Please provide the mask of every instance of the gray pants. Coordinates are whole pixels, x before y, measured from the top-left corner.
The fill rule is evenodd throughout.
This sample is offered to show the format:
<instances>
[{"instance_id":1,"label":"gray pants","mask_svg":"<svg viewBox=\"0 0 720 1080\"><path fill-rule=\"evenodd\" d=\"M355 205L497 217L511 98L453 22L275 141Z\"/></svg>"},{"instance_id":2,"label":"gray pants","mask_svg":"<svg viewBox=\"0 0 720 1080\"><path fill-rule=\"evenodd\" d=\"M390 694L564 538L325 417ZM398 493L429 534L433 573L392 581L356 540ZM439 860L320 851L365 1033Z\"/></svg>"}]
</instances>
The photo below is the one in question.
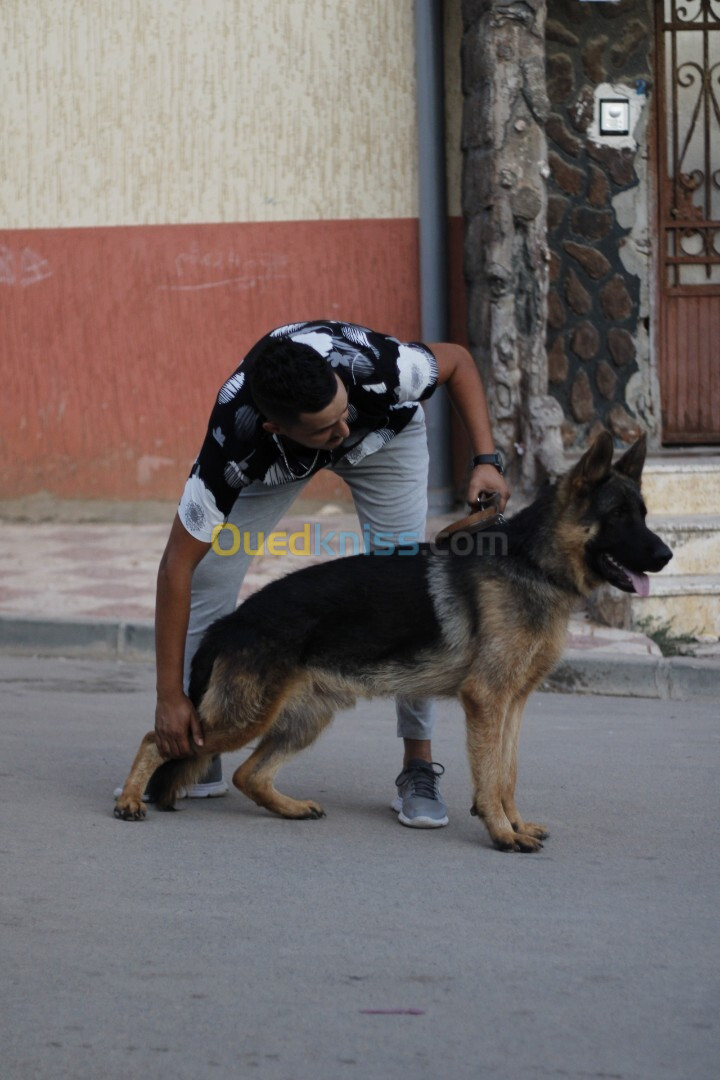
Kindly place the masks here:
<instances>
[{"instance_id":1,"label":"gray pants","mask_svg":"<svg viewBox=\"0 0 720 1080\"><path fill-rule=\"evenodd\" d=\"M428 456L424 415L420 407L411 423L388 444L352 467L340 461L333 469L350 487L364 538L382 532L382 543L403 533L423 541L426 529ZM185 684L187 689L191 660L207 627L216 619L234 610L242 583L252 558L242 547L236 554L229 556L218 555L211 548L197 567L193 576L190 617L185 654ZM270 533L305 487L307 479L273 488L257 481L242 491L227 521L251 537L251 550L257 550L257 532ZM396 702L398 736L417 740L431 738L434 721L433 703L427 700L397 697Z\"/></svg>"}]
</instances>

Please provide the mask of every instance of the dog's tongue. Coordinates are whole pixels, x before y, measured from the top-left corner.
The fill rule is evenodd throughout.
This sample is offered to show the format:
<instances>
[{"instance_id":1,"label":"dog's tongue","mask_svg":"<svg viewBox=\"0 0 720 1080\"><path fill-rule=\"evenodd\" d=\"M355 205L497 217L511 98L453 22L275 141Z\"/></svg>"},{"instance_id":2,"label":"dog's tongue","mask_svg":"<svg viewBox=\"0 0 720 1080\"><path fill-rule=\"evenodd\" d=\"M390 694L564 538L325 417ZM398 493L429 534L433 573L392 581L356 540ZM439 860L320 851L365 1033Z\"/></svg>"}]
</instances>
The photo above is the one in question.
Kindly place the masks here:
<instances>
[{"instance_id":1,"label":"dog's tongue","mask_svg":"<svg viewBox=\"0 0 720 1080\"><path fill-rule=\"evenodd\" d=\"M642 597L647 597L649 594L650 583L647 575L643 573L636 573L625 567L625 572L631 581L635 592Z\"/></svg>"}]
</instances>

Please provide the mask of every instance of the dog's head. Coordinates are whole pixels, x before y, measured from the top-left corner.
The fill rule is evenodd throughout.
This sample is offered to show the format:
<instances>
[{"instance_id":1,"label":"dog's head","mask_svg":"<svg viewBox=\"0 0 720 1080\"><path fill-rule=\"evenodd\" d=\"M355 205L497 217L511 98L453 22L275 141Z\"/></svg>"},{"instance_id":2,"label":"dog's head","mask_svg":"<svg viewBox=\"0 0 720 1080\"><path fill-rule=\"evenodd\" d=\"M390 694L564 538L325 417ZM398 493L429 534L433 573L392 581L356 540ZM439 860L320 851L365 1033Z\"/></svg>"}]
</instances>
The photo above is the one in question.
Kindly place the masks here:
<instances>
[{"instance_id":1,"label":"dog's head","mask_svg":"<svg viewBox=\"0 0 720 1080\"><path fill-rule=\"evenodd\" d=\"M672 557L671 549L645 524L647 511L639 488L646 454L646 440L644 434L613 464L613 440L608 432L603 431L564 479L568 508L585 534L584 562L591 579L585 582L591 589L605 581L625 592L646 596L650 590L646 573L660 571Z\"/></svg>"}]
</instances>

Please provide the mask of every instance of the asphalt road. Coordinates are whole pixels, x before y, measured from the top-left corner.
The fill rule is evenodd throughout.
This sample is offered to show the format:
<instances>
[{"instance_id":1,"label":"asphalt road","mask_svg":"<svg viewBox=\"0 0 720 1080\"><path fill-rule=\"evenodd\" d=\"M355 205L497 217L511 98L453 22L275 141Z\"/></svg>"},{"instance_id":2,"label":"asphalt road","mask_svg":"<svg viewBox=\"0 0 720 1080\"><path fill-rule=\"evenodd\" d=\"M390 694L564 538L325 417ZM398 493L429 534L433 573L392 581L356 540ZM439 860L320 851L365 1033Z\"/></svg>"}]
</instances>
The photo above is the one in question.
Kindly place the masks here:
<instances>
[{"instance_id":1,"label":"asphalt road","mask_svg":"<svg viewBox=\"0 0 720 1080\"><path fill-rule=\"evenodd\" d=\"M716 705L538 694L530 703L521 744L519 804L523 813L550 826L552 836L539 855L503 854L491 849L482 826L469 815L470 793L460 710L448 704L434 750L447 769L442 788L452 817L449 828L432 832L403 829L387 807L401 756L389 704L377 701L340 716L315 747L282 770L281 783L290 793L320 798L329 815L321 821L276 820L234 791L224 799L183 804L175 815L150 812L145 823L121 823L112 817L112 788L123 779L153 710L153 673L145 664L0 658L3 744L0 818L3 994L0 1074L5 1080L253 1077L259 1080L387 1080L585 1078L715 1080L719 1071L718 715Z\"/></svg>"}]
</instances>

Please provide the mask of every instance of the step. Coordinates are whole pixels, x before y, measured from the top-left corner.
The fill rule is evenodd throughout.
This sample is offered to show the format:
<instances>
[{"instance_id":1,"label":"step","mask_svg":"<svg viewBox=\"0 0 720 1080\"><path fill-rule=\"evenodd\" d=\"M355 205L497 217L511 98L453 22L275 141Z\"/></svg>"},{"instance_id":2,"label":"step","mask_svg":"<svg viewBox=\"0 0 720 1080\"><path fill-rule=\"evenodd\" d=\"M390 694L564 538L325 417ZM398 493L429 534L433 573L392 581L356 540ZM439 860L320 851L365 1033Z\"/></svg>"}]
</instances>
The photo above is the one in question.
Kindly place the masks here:
<instances>
[{"instance_id":1,"label":"step","mask_svg":"<svg viewBox=\"0 0 720 1080\"><path fill-rule=\"evenodd\" d=\"M673 575L711 575L720 571L720 513L703 515L674 515L648 516L647 525L664 540L673 552L673 558L663 573L664 576Z\"/></svg>"},{"instance_id":2,"label":"step","mask_svg":"<svg viewBox=\"0 0 720 1080\"><path fill-rule=\"evenodd\" d=\"M643 493L649 513L656 516L673 515L687 515L720 514L720 456L713 451L700 459L672 457L652 457L647 460L643 471L642 484Z\"/></svg>"},{"instance_id":3,"label":"step","mask_svg":"<svg viewBox=\"0 0 720 1080\"><path fill-rule=\"evenodd\" d=\"M646 597L623 593L608 586L597 591L589 602L589 609L593 617L611 626L648 633L648 625L667 627L673 636L687 635L695 638L706 639L720 637L720 574L678 575L663 573L651 577L650 595Z\"/></svg>"}]
</instances>

